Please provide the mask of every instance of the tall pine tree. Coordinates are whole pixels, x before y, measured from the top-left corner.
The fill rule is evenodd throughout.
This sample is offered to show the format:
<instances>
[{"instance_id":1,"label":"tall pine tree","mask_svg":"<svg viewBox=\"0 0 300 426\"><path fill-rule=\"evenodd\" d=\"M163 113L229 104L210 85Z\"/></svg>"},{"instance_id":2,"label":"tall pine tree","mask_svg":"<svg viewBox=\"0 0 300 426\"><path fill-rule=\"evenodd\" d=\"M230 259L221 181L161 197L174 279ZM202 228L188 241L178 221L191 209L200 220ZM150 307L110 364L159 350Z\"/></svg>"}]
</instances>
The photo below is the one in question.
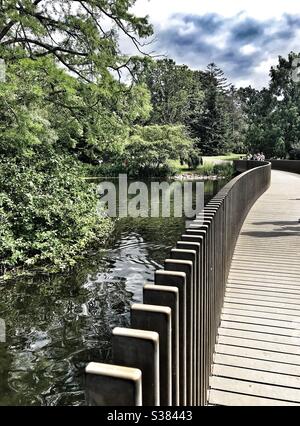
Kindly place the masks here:
<instances>
[{"instance_id":1,"label":"tall pine tree","mask_svg":"<svg viewBox=\"0 0 300 426\"><path fill-rule=\"evenodd\" d=\"M202 152L208 155L216 155L226 153L228 142L228 118L226 97L227 95L229 85L223 71L213 63L209 64L205 73L201 74L202 85L205 94L202 112L190 124L193 136L199 140L198 145Z\"/></svg>"}]
</instances>

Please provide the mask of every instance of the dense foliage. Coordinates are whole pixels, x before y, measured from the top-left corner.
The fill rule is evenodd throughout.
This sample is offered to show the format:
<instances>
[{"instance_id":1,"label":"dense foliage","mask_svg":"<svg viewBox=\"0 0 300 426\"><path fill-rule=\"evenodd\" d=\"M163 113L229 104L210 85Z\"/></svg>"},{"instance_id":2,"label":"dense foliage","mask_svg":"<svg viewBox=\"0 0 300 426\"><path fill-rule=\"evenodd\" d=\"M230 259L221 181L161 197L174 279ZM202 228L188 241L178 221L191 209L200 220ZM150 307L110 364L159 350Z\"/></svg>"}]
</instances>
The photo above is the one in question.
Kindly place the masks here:
<instances>
[{"instance_id":1,"label":"dense foliage","mask_svg":"<svg viewBox=\"0 0 300 426\"><path fill-rule=\"evenodd\" d=\"M174 61L166 59L157 61L145 67L140 76L140 81L146 84L150 91L153 109L149 120L150 124L183 124L193 139L194 149L204 155L221 155L230 152L264 152L267 157L292 158L300 158L300 87L299 78L292 78L296 75L294 62L298 55L291 53L287 59L279 57L279 64L271 69L269 87L258 90L251 87L237 89L233 85L229 84L221 69L214 64L209 64L205 71L192 71L187 66L176 65Z\"/></svg>"},{"instance_id":2,"label":"dense foliage","mask_svg":"<svg viewBox=\"0 0 300 426\"><path fill-rule=\"evenodd\" d=\"M0 179L0 218L1 222L0 233L0 256L1 262L0 273L4 273L19 266L42 268L50 264L55 269L63 270L72 265L93 244L102 242L110 231L112 224L108 219L99 217L95 213L95 206L97 202L96 192L92 185L87 186L83 179L79 178L81 167L68 156L58 155L52 152L42 152L40 158L35 157L34 162L30 160L16 160L1 158L0 163L1 170Z\"/></svg>"},{"instance_id":3,"label":"dense foliage","mask_svg":"<svg viewBox=\"0 0 300 426\"><path fill-rule=\"evenodd\" d=\"M0 56L6 59L16 59L28 57L33 59L50 56L54 58L71 72L87 81L94 80L99 74L102 76L107 75L110 70L117 72L124 68L131 69L135 67L135 59L122 56L119 51L118 44L118 35L121 33L127 36L137 48L141 51L141 43L137 40L152 35L152 28L146 17L137 17L129 11L137 0L86 0L82 1L74 0L19 0L5 0L0 2Z\"/></svg>"},{"instance_id":4,"label":"dense foliage","mask_svg":"<svg viewBox=\"0 0 300 426\"><path fill-rule=\"evenodd\" d=\"M112 71L117 73L124 68L134 77L134 69L139 59L122 57L118 49L118 31L122 31L139 47L135 37L148 36L152 30L146 19L133 16L128 10L135 1L119 0L115 2L107 1L24 1L1 1L0 16L0 57L5 59L6 73L0 82L0 263L0 275L32 268L43 268L50 265L52 270L63 270L73 265L78 257L94 244L103 242L112 228L111 220L97 214L97 198L95 188L84 179L88 171L85 164L97 165L111 156L122 156L129 136L130 129L137 121L146 119L151 109L149 91L142 85L126 85L113 75ZM101 30L101 21L109 19L112 24L110 29Z\"/></svg>"},{"instance_id":5,"label":"dense foliage","mask_svg":"<svg viewBox=\"0 0 300 426\"><path fill-rule=\"evenodd\" d=\"M182 126L154 125L149 126L135 126L132 130L130 135L128 144L125 149L124 154L124 158L125 170L132 176L154 176L161 177L169 175L174 172L170 166L170 160L175 160L179 158L179 153L188 155L191 150L191 142Z\"/></svg>"},{"instance_id":6,"label":"dense foliage","mask_svg":"<svg viewBox=\"0 0 300 426\"><path fill-rule=\"evenodd\" d=\"M298 56L291 52L287 59L280 57L278 65L272 68L270 74L271 79L269 88L259 91L252 88L240 89L240 93L244 103L249 124L247 136L247 142L250 150L264 151L268 157L275 157L284 158L288 156L295 159L299 156L300 142L300 84L297 80L293 78L293 62Z\"/></svg>"},{"instance_id":7,"label":"dense foliage","mask_svg":"<svg viewBox=\"0 0 300 426\"><path fill-rule=\"evenodd\" d=\"M194 149L198 158L201 153L205 155L221 155L234 150L242 152L244 148L245 133L243 133L245 122L241 104L236 91L228 82L222 71L214 64L210 64L205 71L192 71L186 66L176 65L173 60L163 59L146 66L140 76L140 81L146 84L150 91L153 109L149 120L150 124L183 124L193 139Z\"/></svg>"}]
</instances>

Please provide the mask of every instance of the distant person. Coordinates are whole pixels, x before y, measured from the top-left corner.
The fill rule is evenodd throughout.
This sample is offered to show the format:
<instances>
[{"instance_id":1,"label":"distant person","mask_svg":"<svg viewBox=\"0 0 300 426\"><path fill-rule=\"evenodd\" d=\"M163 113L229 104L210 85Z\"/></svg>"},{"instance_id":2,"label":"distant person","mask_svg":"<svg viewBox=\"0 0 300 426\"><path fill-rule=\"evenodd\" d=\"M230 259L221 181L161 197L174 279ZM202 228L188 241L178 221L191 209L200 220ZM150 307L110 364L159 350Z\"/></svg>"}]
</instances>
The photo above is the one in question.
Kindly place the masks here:
<instances>
[{"instance_id":1,"label":"distant person","mask_svg":"<svg viewBox=\"0 0 300 426\"><path fill-rule=\"evenodd\" d=\"M261 154L261 161L265 161L266 158L263 152Z\"/></svg>"},{"instance_id":2,"label":"distant person","mask_svg":"<svg viewBox=\"0 0 300 426\"><path fill-rule=\"evenodd\" d=\"M263 153L260 152L258 155L258 161L265 161L263 160L264 156Z\"/></svg>"}]
</instances>

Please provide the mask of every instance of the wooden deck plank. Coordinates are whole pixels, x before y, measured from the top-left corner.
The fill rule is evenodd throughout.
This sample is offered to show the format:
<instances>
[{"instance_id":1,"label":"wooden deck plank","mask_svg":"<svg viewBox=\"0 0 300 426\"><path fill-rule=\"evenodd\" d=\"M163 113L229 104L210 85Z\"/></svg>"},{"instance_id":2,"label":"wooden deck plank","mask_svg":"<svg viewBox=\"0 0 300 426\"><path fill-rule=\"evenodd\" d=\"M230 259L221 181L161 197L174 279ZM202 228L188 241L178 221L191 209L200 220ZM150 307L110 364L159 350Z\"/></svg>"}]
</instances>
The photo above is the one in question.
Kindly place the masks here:
<instances>
[{"instance_id":1,"label":"wooden deck plank","mask_svg":"<svg viewBox=\"0 0 300 426\"><path fill-rule=\"evenodd\" d=\"M282 321L292 321L296 322L300 324L300 319L299 315L289 315L285 313L286 314L277 314L273 312L262 312L255 310L244 310L231 308L223 307L223 314L226 314L240 316L245 316L257 318L274 319Z\"/></svg>"},{"instance_id":2,"label":"wooden deck plank","mask_svg":"<svg viewBox=\"0 0 300 426\"><path fill-rule=\"evenodd\" d=\"M299 303L292 303L291 304L289 300L284 300L283 298L279 302L275 297L275 300L269 297L258 296L254 297L253 295L231 294L226 293L224 298L226 301L233 300L238 300L244 302L244 303L261 305L266 306L285 307L288 309L299 309L300 311L300 307Z\"/></svg>"},{"instance_id":3,"label":"wooden deck plank","mask_svg":"<svg viewBox=\"0 0 300 426\"><path fill-rule=\"evenodd\" d=\"M236 284L228 283L227 285L227 289L230 289L236 292L239 291L252 291L259 292L259 294L269 294L276 293L276 295L281 295L285 297L284 294L288 297L292 297L296 296L300 297L300 292L297 288L297 290L288 288L271 286L269 287L261 286L243 283L244 284Z\"/></svg>"},{"instance_id":4,"label":"wooden deck plank","mask_svg":"<svg viewBox=\"0 0 300 426\"><path fill-rule=\"evenodd\" d=\"M232 315L224 313L221 315L221 319L225 321L229 321L246 323L255 324L266 326L276 327L283 328L291 329L295 330L299 330L299 336L300 334L300 323L295 321L281 321L273 319L269 319L257 317L245 316Z\"/></svg>"},{"instance_id":5,"label":"wooden deck plank","mask_svg":"<svg viewBox=\"0 0 300 426\"><path fill-rule=\"evenodd\" d=\"M299 310L292 309L288 309L272 307L260 306L252 305L237 303L233 303L225 302L224 305L224 309L229 309L248 311L256 311L264 313L268 313L281 314L286 315L299 316Z\"/></svg>"},{"instance_id":6,"label":"wooden deck plank","mask_svg":"<svg viewBox=\"0 0 300 426\"><path fill-rule=\"evenodd\" d=\"M248 358L241 356L221 354L216 353L214 356L214 364L219 364L251 369L258 371L265 371L272 372L285 375L289 375L299 377L300 375L300 366L291 365L278 362L274 362L258 359L252 358Z\"/></svg>"},{"instance_id":7,"label":"wooden deck plank","mask_svg":"<svg viewBox=\"0 0 300 426\"><path fill-rule=\"evenodd\" d=\"M268 249L263 249L261 250L257 249L255 255L254 259L252 261L254 260L261 263L264 261L273 263L277 261L282 255L282 249L277 252L274 252L276 251L270 252L266 257L266 250ZM297 249L294 249L292 254L288 258L284 258L283 260L283 264L291 264L296 263L299 254ZM245 261L246 258L250 259L249 255L250 256L253 256L253 249L255 248L247 249L240 249L239 254L239 256L243 257ZM234 261L238 261L239 260L237 256L233 255L233 259Z\"/></svg>"},{"instance_id":8,"label":"wooden deck plank","mask_svg":"<svg viewBox=\"0 0 300 426\"><path fill-rule=\"evenodd\" d=\"M215 376L224 377L233 379L244 380L252 382L256 382L260 383L286 387L300 389L300 377L293 376L274 373L263 371L259 371L245 368L241 368L223 365L215 364L213 368L212 374Z\"/></svg>"},{"instance_id":9,"label":"wooden deck plank","mask_svg":"<svg viewBox=\"0 0 300 426\"><path fill-rule=\"evenodd\" d=\"M300 302L297 298L283 297L271 295L259 294L253 294L242 291L240 292L234 292L229 289L228 289L226 293L226 297L237 297L241 299L251 300L256 301L256 300L261 301L278 303L283 303L289 307L296 306L300 307Z\"/></svg>"},{"instance_id":10,"label":"wooden deck plank","mask_svg":"<svg viewBox=\"0 0 300 426\"><path fill-rule=\"evenodd\" d=\"M279 272L273 275L273 276L267 272L260 272L259 274L260 278L257 278L258 283L260 279L264 280L265 279L270 282L272 282L272 280L279 282L292 283L297 283L298 281L299 276L286 276L283 272L281 276L280 275L280 270L277 271ZM253 279L253 273L252 273L247 270L236 270L231 272L230 277L231 278Z\"/></svg>"},{"instance_id":11,"label":"wooden deck plank","mask_svg":"<svg viewBox=\"0 0 300 426\"><path fill-rule=\"evenodd\" d=\"M235 346L246 348L256 349L282 353L285 354L289 354L300 355L300 346L293 346L280 343L276 342L268 342L248 339L248 338L233 337L229 336L224 336L220 335L218 338L218 344L226 345ZM245 351L245 355L247 355L247 351Z\"/></svg>"},{"instance_id":12,"label":"wooden deck plank","mask_svg":"<svg viewBox=\"0 0 300 426\"><path fill-rule=\"evenodd\" d=\"M216 344L215 348L215 352L230 355L240 356L250 358L258 359L275 362L280 362L290 364L292 369L295 366L300 366L300 355L286 354L283 357L282 353L274 352L266 350L246 348L235 346L226 345L220 344Z\"/></svg>"},{"instance_id":13,"label":"wooden deck plank","mask_svg":"<svg viewBox=\"0 0 300 426\"><path fill-rule=\"evenodd\" d=\"M300 337L300 333L297 331L285 328L267 326L240 322L234 322L222 321L220 326L223 328L241 330L272 334L280 336Z\"/></svg>"},{"instance_id":14,"label":"wooden deck plank","mask_svg":"<svg viewBox=\"0 0 300 426\"><path fill-rule=\"evenodd\" d=\"M234 303L243 304L246 306L254 306L269 307L280 308L288 310L299 310L300 312L300 306L298 305L288 305L284 303L278 302L274 302L266 300L253 299L243 298L235 296L234 297L225 295L224 301L228 303Z\"/></svg>"},{"instance_id":15,"label":"wooden deck plank","mask_svg":"<svg viewBox=\"0 0 300 426\"><path fill-rule=\"evenodd\" d=\"M210 388L215 389L231 392L243 394L260 397L267 397L278 400L292 402L296 403L300 403L300 389L294 389L272 385L262 384L254 382L250 382L234 379L223 378L223 377L212 376L210 380Z\"/></svg>"},{"instance_id":16,"label":"wooden deck plank","mask_svg":"<svg viewBox=\"0 0 300 426\"><path fill-rule=\"evenodd\" d=\"M272 399L262 398L234 393L225 392L218 390L212 389L209 392L208 400L209 399L210 403L209 405L234 406L295 406L298 404L289 402L284 402Z\"/></svg>"},{"instance_id":17,"label":"wooden deck plank","mask_svg":"<svg viewBox=\"0 0 300 426\"><path fill-rule=\"evenodd\" d=\"M242 293L248 295L268 296L275 297L279 297L279 298L283 297L287 299L291 299L296 300L300 299L300 295L296 292L292 293L288 293L282 294L282 292L278 290L274 289L274 291L270 290L267 290L263 288L257 288L253 289L249 288L244 288L233 286L229 285L231 286L227 286L227 294Z\"/></svg>"},{"instance_id":18,"label":"wooden deck plank","mask_svg":"<svg viewBox=\"0 0 300 426\"><path fill-rule=\"evenodd\" d=\"M244 339L267 342L279 343L291 346L295 346L298 348L300 345L300 337L290 337L284 336L265 333L261 333L247 330L240 330L224 328L220 327L219 330L219 336L226 336L239 337Z\"/></svg>"},{"instance_id":19,"label":"wooden deck plank","mask_svg":"<svg viewBox=\"0 0 300 426\"><path fill-rule=\"evenodd\" d=\"M235 266L231 268L231 276L235 274L246 274L250 275L253 273L260 275L268 275L268 277L278 277L278 274L283 274L286 280L287 279L298 278L299 276L297 272L298 271L295 271L291 272L288 268L284 268L280 265L277 265L276 270L275 272L274 269L275 268L271 268L265 265L264 266L260 265L254 265L245 267L237 262L234 263Z\"/></svg>"},{"instance_id":20,"label":"wooden deck plank","mask_svg":"<svg viewBox=\"0 0 300 426\"><path fill-rule=\"evenodd\" d=\"M299 281L298 280L284 281L282 277L272 278L268 278L268 276L261 277L259 278L252 275L243 277L238 275L234 277L230 275L229 277L229 281L234 280L235 280L260 283L260 282L265 283L284 284L282 283L289 285L299 285Z\"/></svg>"},{"instance_id":21,"label":"wooden deck plank","mask_svg":"<svg viewBox=\"0 0 300 426\"><path fill-rule=\"evenodd\" d=\"M238 279L240 280L234 280L230 279L232 280L228 280L227 286L239 286L239 287L243 286L258 287L262 289L268 289L272 290L272 289L281 291L282 290L290 290L293 292L295 291L300 293L300 289L298 284L288 284L276 283L260 282L260 283L252 281L245 280L245 281Z\"/></svg>"},{"instance_id":22,"label":"wooden deck plank","mask_svg":"<svg viewBox=\"0 0 300 426\"><path fill-rule=\"evenodd\" d=\"M208 395L208 403L214 405L254 405L300 405L300 226L298 222L300 214L300 176L294 174L277 171L272 171L272 183L270 189L255 203L244 223L237 242L228 279L214 357L214 361Z\"/></svg>"},{"instance_id":23,"label":"wooden deck plank","mask_svg":"<svg viewBox=\"0 0 300 426\"><path fill-rule=\"evenodd\" d=\"M240 260L233 258L235 265L232 269L230 273L231 275L239 270L247 269L251 275L257 276L256 272L261 269L262 271L271 269L272 266L274 266L275 262L280 259L280 252L282 256L282 250L275 256L274 252L269 255L268 259L264 258L265 262L261 261L263 259L258 257L258 262L256 262L257 257L254 257L252 261ZM298 255L294 251L294 256L290 259L284 259L282 265L282 272L290 265L295 265L297 270L299 265L296 266L296 259ZM245 253L248 257L253 256L253 252L254 248ZM287 275L293 275L291 272ZM263 251L266 252L267 248ZM278 266L277 264L276 270ZM276 275L274 272L274 276Z\"/></svg>"},{"instance_id":24,"label":"wooden deck plank","mask_svg":"<svg viewBox=\"0 0 300 426\"><path fill-rule=\"evenodd\" d=\"M280 255L276 256L263 255L256 255L254 259L249 258L249 252L252 254L251 251L247 252L243 253L244 252L240 251L239 252L233 255L233 260L240 262L238 263L243 263L246 265L253 263L258 264L276 265L276 262L279 257L280 259ZM297 267L298 265L298 259L296 255L292 257L290 257L287 259L282 259L281 262L284 265L292 265Z\"/></svg>"}]
</instances>

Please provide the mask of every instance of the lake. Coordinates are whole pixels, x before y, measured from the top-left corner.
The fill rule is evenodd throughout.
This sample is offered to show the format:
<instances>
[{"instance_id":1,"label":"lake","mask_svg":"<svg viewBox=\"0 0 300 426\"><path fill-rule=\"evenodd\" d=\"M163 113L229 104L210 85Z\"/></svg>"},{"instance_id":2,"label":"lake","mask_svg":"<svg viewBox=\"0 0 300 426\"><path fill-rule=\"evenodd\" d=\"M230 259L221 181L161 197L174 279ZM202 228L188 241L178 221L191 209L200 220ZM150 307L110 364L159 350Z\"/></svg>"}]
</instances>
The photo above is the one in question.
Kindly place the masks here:
<instances>
[{"instance_id":1,"label":"lake","mask_svg":"<svg viewBox=\"0 0 300 426\"><path fill-rule=\"evenodd\" d=\"M153 282L154 271L162 266L165 259L185 228L185 218L125 218L117 221L114 232L105 247L90 255L68 274L44 275L22 278L0 285L0 317L6 321L7 343L0 343L0 405L84 405L84 368L89 361L109 362L111 355L111 330L117 326L128 326L130 306L133 302L141 302L143 284ZM205 181L205 201L210 200L227 181Z\"/></svg>"}]
</instances>

